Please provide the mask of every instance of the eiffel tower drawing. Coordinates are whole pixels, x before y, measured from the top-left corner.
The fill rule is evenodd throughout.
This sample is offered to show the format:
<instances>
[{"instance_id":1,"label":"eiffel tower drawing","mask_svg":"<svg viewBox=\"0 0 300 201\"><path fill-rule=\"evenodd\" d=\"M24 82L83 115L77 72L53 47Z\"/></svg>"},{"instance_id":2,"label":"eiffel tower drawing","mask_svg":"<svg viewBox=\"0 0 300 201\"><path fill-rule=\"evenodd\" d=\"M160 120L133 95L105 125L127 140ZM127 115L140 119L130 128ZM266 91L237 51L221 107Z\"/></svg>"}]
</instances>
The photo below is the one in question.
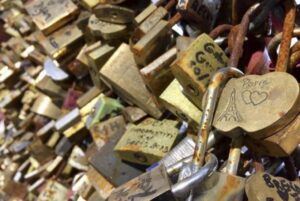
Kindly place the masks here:
<instances>
[{"instance_id":1,"label":"eiffel tower drawing","mask_svg":"<svg viewBox=\"0 0 300 201\"><path fill-rule=\"evenodd\" d=\"M242 119L241 115L240 114L237 109L236 104L236 91L234 88L232 92L231 91L230 99L225 111L219 116L218 121L223 121L223 120L227 122L232 120L236 122L240 122Z\"/></svg>"}]
</instances>

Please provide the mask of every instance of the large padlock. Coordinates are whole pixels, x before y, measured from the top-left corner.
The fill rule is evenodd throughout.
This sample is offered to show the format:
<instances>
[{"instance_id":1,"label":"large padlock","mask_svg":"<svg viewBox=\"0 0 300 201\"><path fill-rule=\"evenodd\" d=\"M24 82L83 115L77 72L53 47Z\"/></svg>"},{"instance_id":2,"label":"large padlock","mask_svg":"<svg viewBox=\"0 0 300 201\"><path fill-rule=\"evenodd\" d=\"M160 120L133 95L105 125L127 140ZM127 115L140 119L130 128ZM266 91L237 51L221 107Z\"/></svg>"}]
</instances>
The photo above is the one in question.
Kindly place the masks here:
<instances>
[{"instance_id":1,"label":"large padlock","mask_svg":"<svg viewBox=\"0 0 300 201\"><path fill-rule=\"evenodd\" d=\"M174 75L184 89L184 93L190 100L193 103L199 108L203 107L202 106L202 98L206 89L210 79L215 72L222 67L226 66L228 59L226 55L219 46L215 44L213 40L206 34L202 34L193 42L185 52L181 54L177 60L172 64L172 71Z\"/></svg>"},{"instance_id":2,"label":"large padlock","mask_svg":"<svg viewBox=\"0 0 300 201\"><path fill-rule=\"evenodd\" d=\"M299 85L295 78L286 73L280 72L273 72L261 76L255 75L249 75L236 79L231 79L225 86L220 98L213 125L222 132L227 133L231 136L238 134L241 129L247 132L247 134L253 138L260 139L271 136L274 132L278 131L288 124L296 117L299 112Z\"/></svg>"},{"instance_id":3,"label":"large padlock","mask_svg":"<svg viewBox=\"0 0 300 201\"><path fill-rule=\"evenodd\" d=\"M116 93L126 101L130 103L134 103L146 112L154 117L159 118L162 114L157 105L157 101L155 100L153 95L148 91L141 76L137 65L132 54L128 45L122 44L105 64L100 71L100 75L104 82L109 86L116 91Z\"/></svg>"},{"instance_id":4,"label":"large padlock","mask_svg":"<svg viewBox=\"0 0 300 201\"><path fill-rule=\"evenodd\" d=\"M294 200L296 201L300 199L300 183L299 181L295 181L293 182L281 177L275 177L267 173L263 172L260 172L253 175L249 178L247 179L246 184L246 193L249 201L254 201L279 200L277 201L284 200Z\"/></svg>"},{"instance_id":5,"label":"large padlock","mask_svg":"<svg viewBox=\"0 0 300 201\"><path fill-rule=\"evenodd\" d=\"M214 172L212 175L202 182L201 186L197 189L195 189L195 195L194 200L197 201L211 200L226 201L238 201L238 200L242 201L243 199L245 184L246 179L237 175L238 166L240 161L240 157L242 144L242 137L235 139L233 139L225 172Z\"/></svg>"},{"instance_id":6,"label":"large padlock","mask_svg":"<svg viewBox=\"0 0 300 201\"><path fill-rule=\"evenodd\" d=\"M210 154L207 157L205 166L193 175L189 177L184 180L173 185L172 184L169 177L170 173L175 172L172 168L168 169L161 165L153 170L145 173L123 185L114 190L110 196L109 195L108 201L138 200L140 201L161 199L164 200L176 200L176 198L179 198L188 191L195 186L199 185L206 177L216 169L218 162L215 156Z\"/></svg>"},{"instance_id":7,"label":"large padlock","mask_svg":"<svg viewBox=\"0 0 300 201\"><path fill-rule=\"evenodd\" d=\"M37 0L32 0L34 1L27 2L25 6L25 8L30 16L32 17L33 21L41 31L42 31L46 34L48 34L52 32L67 23L71 20L75 18L79 10L77 6L70 0L48 0L41 2Z\"/></svg>"}]
</instances>

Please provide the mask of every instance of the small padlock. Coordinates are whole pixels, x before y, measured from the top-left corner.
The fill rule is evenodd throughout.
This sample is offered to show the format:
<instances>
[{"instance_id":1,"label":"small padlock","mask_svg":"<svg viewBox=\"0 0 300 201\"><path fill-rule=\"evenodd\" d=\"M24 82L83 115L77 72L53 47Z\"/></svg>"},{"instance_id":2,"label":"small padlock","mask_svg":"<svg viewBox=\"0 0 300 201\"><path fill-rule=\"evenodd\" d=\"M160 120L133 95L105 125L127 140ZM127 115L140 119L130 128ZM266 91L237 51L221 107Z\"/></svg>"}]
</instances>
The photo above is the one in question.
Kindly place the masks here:
<instances>
[{"instance_id":1,"label":"small padlock","mask_svg":"<svg viewBox=\"0 0 300 201\"><path fill-rule=\"evenodd\" d=\"M77 106L80 108L84 107L86 104L99 95L100 95L101 91L96 87L95 86L91 88L88 91L78 98L76 102L77 102Z\"/></svg>"},{"instance_id":2,"label":"small padlock","mask_svg":"<svg viewBox=\"0 0 300 201\"><path fill-rule=\"evenodd\" d=\"M165 108L182 120L188 122L188 123L193 129L197 130L198 122L201 117L202 113L195 105L190 102L182 92L180 83L179 83L175 78L160 96L160 99Z\"/></svg>"},{"instance_id":3,"label":"small padlock","mask_svg":"<svg viewBox=\"0 0 300 201\"><path fill-rule=\"evenodd\" d=\"M41 31L42 31L46 34L49 34L60 27L67 23L71 20L74 19L79 11L77 6L70 0L48 0L41 2L38 1L38 0L34 0L26 3L25 8L30 16L31 16L33 21Z\"/></svg>"},{"instance_id":4,"label":"small padlock","mask_svg":"<svg viewBox=\"0 0 300 201\"><path fill-rule=\"evenodd\" d=\"M146 84L146 85L151 93L157 96L160 96L161 94L174 78L173 74L171 73L170 64L175 60L177 52L177 48L172 48L149 64L140 70L140 72L143 77Z\"/></svg>"},{"instance_id":5,"label":"small padlock","mask_svg":"<svg viewBox=\"0 0 300 201\"><path fill-rule=\"evenodd\" d=\"M124 108L122 112L123 115L127 122L134 123L139 121L148 115L141 109L137 107L127 106L129 107Z\"/></svg>"},{"instance_id":6,"label":"small padlock","mask_svg":"<svg viewBox=\"0 0 300 201\"><path fill-rule=\"evenodd\" d=\"M45 116L53 119L57 119L59 118L61 114L61 110L55 105L49 97L41 93L35 101L31 109L31 111L40 115L44 115ZM45 107L46 106L48 107Z\"/></svg>"},{"instance_id":7,"label":"small padlock","mask_svg":"<svg viewBox=\"0 0 300 201\"><path fill-rule=\"evenodd\" d=\"M165 119L162 121L155 120L150 118L148 118L137 125L132 125L128 127L128 128L114 149L121 159L134 163L145 165L150 165L159 161L163 157L170 151L178 136L179 132L178 128L175 127L179 122Z\"/></svg>"},{"instance_id":8,"label":"small padlock","mask_svg":"<svg viewBox=\"0 0 300 201\"><path fill-rule=\"evenodd\" d=\"M142 200L155 200L155 198L166 200L175 200L180 197L187 192L193 187L200 184L218 165L217 158L213 155L208 155L206 163L204 167L192 176L176 184L172 185L168 174L169 170L162 165L161 165L153 170L145 173L123 185L114 190L110 196L109 195L108 201Z\"/></svg>"},{"instance_id":9,"label":"small padlock","mask_svg":"<svg viewBox=\"0 0 300 201\"><path fill-rule=\"evenodd\" d=\"M176 1L174 0L169 0L165 7L160 6L158 7L138 26L132 34L131 36L131 40L134 44L135 43L142 38L141 37L145 35L148 32L161 20L167 15L169 11L176 3Z\"/></svg>"},{"instance_id":10,"label":"small padlock","mask_svg":"<svg viewBox=\"0 0 300 201\"><path fill-rule=\"evenodd\" d=\"M100 20L95 15L91 15L90 19L89 17L88 28L91 34L92 35L97 38L101 37L106 40L111 40L119 38L122 38L128 34L128 30L126 25L120 24L116 24Z\"/></svg>"},{"instance_id":11,"label":"small padlock","mask_svg":"<svg viewBox=\"0 0 300 201\"><path fill-rule=\"evenodd\" d=\"M96 145L98 149L101 149L110 139L113 135L119 135L116 133L124 133L126 128L126 125L123 117L121 116L117 116L101 122L96 124L90 128L90 132L93 138L93 140Z\"/></svg>"},{"instance_id":12,"label":"small padlock","mask_svg":"<svg viewBox=\"0 0 300 201\"><path fill-rule=\"evenodd\" d=\"M103 81L109 86L116 91L116 93L125 100L130 103L134 103L146 112L156 118L159 118L162 114L158 107L153 95L147 90L134 59L133 55L128 45L122 44L105 64L100 71L100 75Z\"/></svg>"},{"instance_id":13,"label":"small padlock","mask_svg":"<svg viewBox=\"0 0 300 201\"><path fill-rule=\"evenodd\" d=\"M135 43L131 45L131 50L134 54L135 61L136 61L138 65L144 66L148 64L164 52L170 41L170 33L171 27L181 20L181 15L177 12L169 21L161 20L139 40Z\"/></svg>"},{"instance_id":14,"label":"small padlock","mask_svg":"<svg viewBox=\"0 0 300 201\"><path fill-rule=\"evenodd\" d=\"M132 10L128 8L120 6L114 5L110 5L106 4L108 5L99 5L96 7L95 7L93 11L97 18L98 18L101 20L112 23L127 24L133 22L135 16L135 12Z\"/></svg>"}]
</instances>

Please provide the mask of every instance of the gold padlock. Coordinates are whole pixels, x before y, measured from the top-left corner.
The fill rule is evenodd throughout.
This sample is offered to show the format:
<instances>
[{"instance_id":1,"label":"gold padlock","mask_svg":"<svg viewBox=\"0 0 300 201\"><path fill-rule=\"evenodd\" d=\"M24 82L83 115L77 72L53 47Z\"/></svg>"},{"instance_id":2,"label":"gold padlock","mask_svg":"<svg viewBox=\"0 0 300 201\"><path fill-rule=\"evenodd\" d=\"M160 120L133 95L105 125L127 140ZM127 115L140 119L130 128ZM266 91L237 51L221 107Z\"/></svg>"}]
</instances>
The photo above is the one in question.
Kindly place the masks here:
<instances>
[{"instance_id":1,"label":"gold padlock","mask_svg":"<svg viewBox=\"0 0 300 201\"><path fill-rule=\"evenodd\" d=\"M170 120L165 119L161 121L156 120L148 118L137 125L131 125L124 134L117 144L114 149L117 152L121 159L135 163L140 164L146 165L150 165L157 162L165 156L165 154L169 152L175 141L177 137L179 132L177 126L178 122Z\"/></svg>"},{"instance_id":2,"label":"gold padlock","mask_svg":"<svg viewBox=\"0 0 300 201\"><path fill-rule=\"evenodd\" d=\"M207 34L201 34L189 47L185 53L181 54L179 58L172 64L172 71L177 80L178 80L184 89L184 93L190 100L194 104L199 108L203 107L202 106L202 98L207 87L209 81L212 75L219 69L226 66L228 59L227 57L220 47L214 43L214 42Z\"/></svg>"},{"instance_id":3,"label":"gold padlock","mask_svg":"<svg viewBox=\"0 0 300 201\"><path fill-rule=\"evenodd\" d=\"M42 32L47 35L49 34L70 21L71 20L75 18L79 10L77 6L70 0L46 0L42 2L41 2L37 0L33 0L26 3L25 8L30 16L32 17L33 21Z\"/></svg>"},{"instance_id":4,"label":"gold padlock","mask_svg":"<svg viewBox=\"0 0 300 201\"><path fill-rule=\"evenodd\" d=\"M199 122L198 122L202 115L202 112L192 103L186 97L182 92L180 83L179 83L175 78L160 96L161 101L162 103L165 107L167 109L179 118L184 121L188 122L191 127L196 130L198 126Z\"/></svg>"},{"instance_id":5,"label":"gold padlock","mask_svg":"<svg viewBox=\"0 0 300 201\"><path fill-rule=\"evenodd\" d=\"M85 93L77 99L76 103L79 108L83 108L86 105L92 100L99 95L100 95L101 91L102 90L100 90L96 87L95 86L91 88Z\"/></svg>"},{"instance_id":6,"label":"gold padlock","mask_svg":"<svg viewBox=\"0 0 300 201\"><path fill-rule=\"evenodd\" d=\"M126 24L130 23L134 20L135 14L136 13L132 10L128 8L120 6L105 4L107 5L98 5L98 6L94 8L93 12L95 13L96 17L100 19L101 20L112 23Z\"/></svg>"},{"instance_id":7,"label":"gold padlock","mask_svg":"<svg viewBox=\"0 0 300 201\"><path fill-rule=\"evenodd\" d=\"M174 77L172 73L170 68L170 64L176 59L177 49L173 48L168 51L140 70L141 75L142 75L147 86L150 92L157 96L159 96L165 89L170 83L173 79Z\"/></svg>"},{"instance_id":8,"label":"gold padlock","mask_svg":"<svg viewBox=\"0 0 300 201\"><path fill-rule=\"evenodd\" d=\"M154 96L147 90L133 57L133 55L128 45L123 43L115 52L102 68L100 71L100 75L105 82L113 88L116 92L120 96L125 100L130 103L134 103L146 112L156 118L159 118L162 114L162 113L157 106L157 102L154 100Z\"/></svg>"}]
</instances>

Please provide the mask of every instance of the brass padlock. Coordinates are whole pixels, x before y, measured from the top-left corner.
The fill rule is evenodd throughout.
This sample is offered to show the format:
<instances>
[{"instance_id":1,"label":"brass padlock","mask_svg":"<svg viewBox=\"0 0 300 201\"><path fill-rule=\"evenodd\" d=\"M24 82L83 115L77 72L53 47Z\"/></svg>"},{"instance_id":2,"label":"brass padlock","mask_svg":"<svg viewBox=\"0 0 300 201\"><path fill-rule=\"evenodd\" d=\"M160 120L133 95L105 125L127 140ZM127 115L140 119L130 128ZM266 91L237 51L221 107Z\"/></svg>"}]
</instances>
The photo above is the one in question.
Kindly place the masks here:
<instances>
[{"instance_id":1,"label":"brass padlock","mask_svg":"<svg viewBox=\"0 0 300 201\"><path fill-rule=\"evenodd\" d=\"M77 47L81 42L82 37L83 39L83 34L81 30L74 24L69 24L56 31L48 36L43 35L42 33L38 33L35 35L36 39L41 45L44 49L47 54L54 59L60 59L68 53L73 53L74 49L74 47Z\"/></svg>"},{"instance_id":2,"label":"brass padlock","mask_svg":"<svg viewBox=\"0 0 300 201\"><path fill-rule=\"evenodd\" d=\"M193 129L197 129L199 119L201 118L202 112L193 104L186 97L182 92L180 83L179 83L175 78L160 96L160 99L162 103L165 107L167 109L179 118L184 121L188 122L188 123Z\"/></svg>"},{"instance_id":3,"label":"brass padlock","mask_svg":"<svg viewBox=\"0 0 300 201\"><path fill-rule=\"evenodd\" d=\"M80 108L84 107L86 104L99 95L100 95L101 91L96 87L93 87L88 90L88 91L78 98L76 102L77 102L77 106Z\"/></svg>"},{"instance_id":4,"label":"brass padlock","mask_svg":"<svg viewBox=\"0 0 300 201\"><path fill-rule=\"evenodd\" d=\"M44 75L44 77L40 76L38 76L38 78L36 80L35 86L40 90L46 95L50 96L51 97L62 97L66 95L66 91L64 90L58 85L54 82L53 81L49 76ZM41 74L45 74L44 70Z\"/></svg>"},{"instance_id":5,"label":"brass padlock","mask_svg":"<svg viewBox=\"0 0 300 201\"><path fill-rule=\"evenodd\" d=\"M249 201L278 200L295 200L295 201L300 199L300 182L296 181L292 182L284 178L280 177L275 177L267 173L263 172L259 172L251 176L246 182L246 193Z\"/></svg>"},{"instance_id":6,"label":"brass padlock","mask_svg":"<svg viewBox=\"0 0 300 201\"><path fill-rule=\"evenodd\" d=\"M168 51L140 70L141 75L142 75L147 86L150 92L157 96L160 96L161 94L174 78L173 74L171 73L170 64L176 59L177 49L173 48Z\"/></svg>"},{"instance_id":7,"label":"brass padlock","mask_svg":"<svg viewBox=\"0 0 300 201\"><path fill-rule=\"evenodd\" d=\"M268 137L274 134L274 132L278 131L291 122L299 113L299 85L295 78L286 73L280 72L273 72L261 76L255 75L249 75L236 79L231 79L225 86L220 99L213 124L219 130L225 134L231 131L229 136L234 136L235 131L243 129L251 138L260 139Z\"/></svg>"},{"instance_id":8,"label":"brass padlock","mask_svg":"<svg viewBox=\"0 0 300 201\"><path fill-rule=\"evenodd\" d=\"M128 45L122 44L105 64L100 71L100 75L104 82L111 86L116 92L121 97L125 100L130 103L134 103L146 112L156 118L159 118L163 113L158 109L157 104L152 94L147 90L134 59L132 54Z\"/></svg>"},{"instance_id":9,"label":"brass padlock","mask_svg":"<svg viewBox=\"0 0 300 201\"><path fill-rule=\"evenodd\" d=\"M170 33L171 27L181 20L181 15L177 13L172 17L169 21L161 20L139 40L131 46L131 50L134 54L135 61L136 61L138 65L144 66L148 64L164 52L170 41Z\"/></svg>"},{"instance_id":10,"label":"brass padlock","mask_svg":"<svg viewBox=\"0 0 300 201\"><path fill-rule=\"evenodd\" d=\"M128 32L127 27L126 25L120 24L116 24L108 22L103 21L99 19L94 15L91 15L90 19L89 17L88 27L90 34L97 38L101 37L106 40L112 40L118 38L122 38L127 35Z\"/></svg>"},{"instance_id":11,"label":"brass padlock","mask_svg":"<svg viewBox=\"0 0 300 201\"><path fill-rule=\"evenodd\" d=\"M33 0L31 1L26 3L25 8L30 16L32 17L33 21L41 31L42 31L46 34L49 34L60 27L67 23L71 20L75 18L79 10L77 6L70 0L48 0L41 2L37 0Z\"/></svg>"},{"instance_id":12,"label":"brass padlock","mask_svg":"<svg viewBox=\"0 0 300 201\"><path fill-rule=\"evenodd\" d=\"M93 11L97 18L98 18L101 20L112 23L127 24L133 22L135 16L135 12L132 10L128 8L121 6L114 5L110 5L106 4L107 5L99 5L96 7L95 7Z\"/></svg>"},{"instance_id":13,"label":"brass padlock","mask_svg":"<svg viewBox=\"0 0 300 201\"><path fill-rule=\"evenodd\" d=\"M79 3L85 8L90 11L92 11L94 7L96 7L100 2L100 0L80 0Z\"/></svg>"},{"instance_id":14,"label":"brass padlock","mask_svg":"<svg viewBox=\"0 0 300 201\"><path fill-rule=\"evenodd\" d=\"M153 200L156 198L164 200L176 200L195 186L199 185L218 165L217 158L213 155L209 155L207 158L207 162L205 166L200 170L192 176L180 182L173 185L170 180L169 175L170 170L161 165L153 170L145 173L121 186L114 190L110 196L109 195L108 201L112 201L139 200Z\"/></svg>"},{"instance_id":15,"label":"brass padlock","mask_svg":"<svg viewBox=\"0 0 300 201\"><path fill-rule=\"evenodd\" d=\"M137 125L131 125L124 134L117 144L114 149L121 159L131 162L144 165L150 165L159 161L163 157L170 151L178 136L179 131L176 127L178 122L166 119L162 121L155 120L150 118L148 118Z\"/></svg>"},{"instance_id":16,"label":"brass padlock","mask_svg":"<svg viewBox=\"0 0 300 201\"><path fill-rule=\"evenodd\" d=\"M203 34L198 37L180 57L172 64L172 71L174 75L184 89L184 93L190 100L194 104L199 108L203 107L202 106L202 98L212 75L219 69L226 66L228 59L226 55L219 46L215 44L213 40L206 34Z\"/></svg>"},{"instance_id":17,"label":"brass padlock","mask_svg":"<svg viewBox=\"0 0 300 201\"><path fill-rule=\"evenodd\" d=\"M92 51L87 54L89 64L88 67L90 74L90 75L95 86L99 88L100 90L104 88L102 81L100 79L99 72L109 57L114 53L115 49L114 47L107 44L104 44Z\"/></svg>"},{"instance_id":18,"label":"brass padlock","mask_svg":"<svg viewBox=\"0 0 300 201\"><path fill-rule=\"evenodd\" d=\"M167 15L169 11L176 3L176 1L174 0L169 0L166 6L163 7L161 6L158 7L138 26L132 34L131 37L132 42L135 43L143 36L148 32L161 20ZM150 7L148 9L152 8L154 6L152 3Z\"/></svg>"},{"instance_id":19,"label":"brass padlock","mask_svg":"<svg viewBox=\"0 0 300 201\"><path fill-rule=\"evenodd\" d=\"M126 125L123 117L121 116L117 116L101 122L96 124L90 128L90 132L93 138L93 140L96 145L98 149L101 149L110 139L113 135L119 135L116 133L124 133L126 129Z\"/></svg>"},{"instance_id":20,"label":"brass padlock","mask_svg":"<svg viewBox=\"0 0 300 201\"><path fill-rule=\"evenodd\" d=\"M53 119L57 119L59 118L61 114L61 110L55 105L49 97L41 93L35 101L31 109L31 111L40 115L42 115ZM46 106L48 107L45 107Z\"/></svg>"}]
</instances>

